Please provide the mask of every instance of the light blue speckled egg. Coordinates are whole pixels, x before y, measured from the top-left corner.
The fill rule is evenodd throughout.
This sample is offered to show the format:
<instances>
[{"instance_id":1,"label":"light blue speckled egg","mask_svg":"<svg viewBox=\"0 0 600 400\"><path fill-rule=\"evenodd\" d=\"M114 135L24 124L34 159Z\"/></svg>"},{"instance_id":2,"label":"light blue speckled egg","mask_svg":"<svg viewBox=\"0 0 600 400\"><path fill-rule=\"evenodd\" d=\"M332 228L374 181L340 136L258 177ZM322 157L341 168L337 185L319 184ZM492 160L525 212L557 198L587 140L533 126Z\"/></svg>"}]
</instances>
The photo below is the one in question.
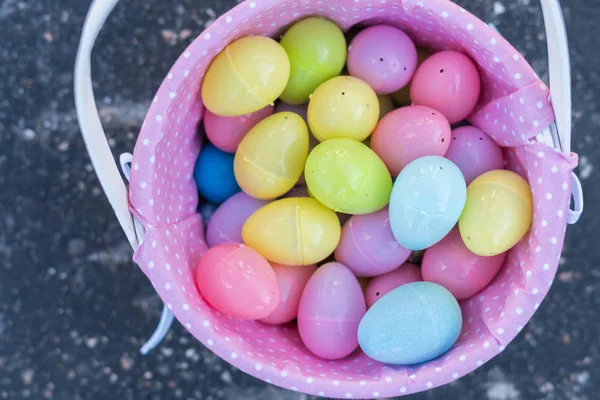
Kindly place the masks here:
<instances>
[{"instance_id":1,"label":"light blue speckled egg","mask_svg":"<svg viewBox=\"0 0 600 400\"><path fill-rule=\"evenodd\" d=\"M466 202L466 185L465 180L459 168L450 160L437 156L426 156L415 160L407 165L401 172L394 183L389 206L390 225L395 238L404 247L414 251L426 249L443 239L457 223Z\"/></svg>"},{"instance_id":2,"label":"light blue speckled egg","mask_svg":"<svg viewBox=\"0 0 600 400\"><path fill-rule=\"evenodd\" d=\"M397 365L410 365L430 361L446 353L458 339L462 328L462 314L458 303L449 291L440 285L429 282L416 282L401 286L385 295L371 307L361 321L358 330L359 345L366 355L379 362Z\"/></svg>"}]
</instances>

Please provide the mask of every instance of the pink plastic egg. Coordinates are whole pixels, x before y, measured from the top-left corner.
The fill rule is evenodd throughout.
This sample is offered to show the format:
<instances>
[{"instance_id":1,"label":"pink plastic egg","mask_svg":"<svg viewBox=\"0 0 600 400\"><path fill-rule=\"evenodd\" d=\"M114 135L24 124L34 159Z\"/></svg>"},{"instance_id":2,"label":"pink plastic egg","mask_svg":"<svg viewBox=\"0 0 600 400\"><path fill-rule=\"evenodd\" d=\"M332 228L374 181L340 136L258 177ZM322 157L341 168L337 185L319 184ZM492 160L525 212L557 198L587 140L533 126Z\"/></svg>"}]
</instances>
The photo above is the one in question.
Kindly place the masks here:
<instances>
[{"instance_id":1,"label":"pink plastic egg","mask_svg":"<svg viewBox=\"0 0 600 400\"><path fill-rule=\"evenodd\" d=\"M252 113L236 117L224 117L212 113L207 109L204 115L204 126L207 137L212 144L219 149L225 152L231 153L235 153L239 144L244 137L256 124L274 113L274 107L269 106Z\"/></svg>"},{"instance_id":2,"label":"pink plastic egg","mask_svg":"<svg viewBox=\"0 0 600 400\"><path fill-rule=\"evenodd\" d=\"M348 53L348 68L350 75L360 78L369 84L377 94L389 94L397 91L409 83L416 69L417 63L417 50L411 39L402 31L396 27L385 25L376 25L368 28L359 33L352 41Z\"/></svg>"},{"instance_id":3,"label":"pink plastic egg","mask_svg":"<svg viewBox=\"0 0 600 400\"><path fill-rule=\"evenodd\" d=\"M267 317L275 311L280 301L280 293L275 273L269 263L257 252L248 246L237 244L224 244L209 249L199 261L196 271L196 283L203 298L216 310L232 317L255 320Z\"/></svg>"},{"instance_id":4,"label":"pink plastic egg","mask_svg":"<svg viewBox=\"0 0 600 400\"><path fill-rule=\"evenodd\" d=\"M335 259L348 267L352 272L358 276L372 277L384 274L395 269L407 260L411 252L400 245L394 237L389 222L389 212L387 207L379 211L371 214L352 216L342 228L341 240L335 252Z\"/></svg>"},{"instance_id":5,"label":"pink plastic egg","mask_svg":"<svg viewBox=\"0 0 600 400\"><path fill-rule=\"evenodd\" d=\"M418 68L413 78L410 88L410 97L413 104L429 106L439 111L453 124L467 118L474 110L480 95L481 85L479 74L477 68L471 59L464 54L454 51L442 51L431 56Z\"/></svg>"},{"instance_id":6,"label":"pink plastic egg","mask_svg":"<svg viewBox=\"0 0 600 400\"><path fill-rule=\"evenodd\" d=\"M457 228L455 228L441 241L426 250L422 263L422 275L424 280L442 285L448 290L459 300L467 299L484 289L494 278L502 266L505 258L506 253L490 257L484 257L476 255L467 249Z\"/></svg>"},{"instance_id":7,"label":"pink plastic egg","mask_svg":"<svg viewBox=\"0 0 600 400\"><path fill-rule=\"evenodd\" d=\"M395 110L384 117L377 126L371 138L371 147L385 163L392 175L397 176L403 168L411 162L424 156L444 156L450 144L451 130L449 122L440 112L426 106L409 106Z\"/></svg>"},{"instance_id":8,"label":"pink plastic egg","mask_svg":"<svg viewBox=\"0 0 600 400\"><path fill-rule=\"evenodd\" d=\"M395 270L380 276L373 278L369 283L365 291L367 306L369 308L377 301L391 291L405 284L422 281L421 271L419 267L413 264L406 263Z\"/></svg>"},{"instance_id":9,"label":"pink plastic egg","mask_svg":"<svg viewBox=\"0 0 600 400\"><path fill-rule=\"evenodd\" d=\"M242 228L247 219L255 212L269 202L252 198L243 192L239 192L224 202L214 213L207 227L207 244L211 247L226 243L243 243L242 234Z\"/></svg>"},{"instance_id":10,"label":"pink plastic egg","mask_svg":"<svg viewBox=\"0 0 600 400\"><path fill-rule=\"evenodd\" d=\"M273 325L278 324L284 324L291 321L297 317L300 299L305 286L309 279L316 270L316 265L302 266L289 266L273 263L271 264L276 276L280 294L280 300L279 305L272 314L270 314L267 318L261 319L262 322Z\"/></svg>"},{"instance_id":11,"label":"pink plastic egg","mask_svg":"<svg viewBox=\"0 0 600 400\"><path fill-rule=\"evenodd\" d=\"M463 173L467 186L476 178L486 172L504 168L504 160L502 150L494 141L478 128L471 126L463 126L452 131L450 145L445 157L454 162Z\"/></svg>"},{"instance_id":12,"label":"pink plastic egg","mask_svg":"<svg viewBox=\"0 0 600 400\"><path fill-rule=\"evenodd\" d=\"M301 338L308 349L317 356L329 360L339 359L347 356L358 347L358 326L366 311L365 299L359 283L351 271L340 263L333 262L320 266L308 281L301 297L298 313L298 327Z\"/></svg>"}]
</instances>

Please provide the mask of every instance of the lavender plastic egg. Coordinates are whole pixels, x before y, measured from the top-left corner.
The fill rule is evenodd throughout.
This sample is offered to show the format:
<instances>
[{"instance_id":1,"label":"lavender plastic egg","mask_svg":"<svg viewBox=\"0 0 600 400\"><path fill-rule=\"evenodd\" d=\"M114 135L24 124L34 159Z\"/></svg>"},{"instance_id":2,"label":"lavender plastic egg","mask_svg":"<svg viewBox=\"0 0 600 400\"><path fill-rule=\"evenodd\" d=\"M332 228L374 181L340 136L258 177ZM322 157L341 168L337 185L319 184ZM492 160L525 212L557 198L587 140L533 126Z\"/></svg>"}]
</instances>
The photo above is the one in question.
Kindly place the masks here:
<instances>
[{"instance_id":1,"label":"lavender plastic egg","mask_svg":"<svg viewBox=\"0 0 600 400\"><path fill-rule=\"evenodd\" d=\"M417 63L417 50L411 39L402 31L396 27L385 25L379 25L370 27L362 31L352 40L348 54L348 68L350 75L360 78L369 84L377 94L389 94L397 91L409 83L416 69Z\"/></svg>"},{"instance_id":2,"label":"lavender plastic egg","mask_svg":"<svg viewBox=\"0 0 600 400\"><path fill-rule=\"evenodd\" d=\"M343 227L340 242L335 252L335 259L348 267L355 275L370 277L382 275L395 269L407 260L411 252L399 244L394 237L390 225L388 207L371 214L352 216Z\"/></svg>"},{"instance_id":3,"label":"lavender plastic egg","mask_svg":"<svg viewBox=\"0 0 600 400\"><path fill-rule=\"evenodd\" d=\"M504 160L502 150L492 139L481 130L476 127L470 126L465 126L453 130L451 136L450 145L446 153L445 157L454 162L459 168L463 174L468 185L476 178L486 172L494 170L503 169L504 165Z\"/></svg>"},{"instance_id":4,"label":"lavender plastic egg","mask_svg":"<svg viewBox=\"0 0 600 400\"><path fill-rule=\"evenodd\" d=\"M418 282L423 280L420 268L413 264L405 263L395 270L380 276L373 278L368 284L365 291L367 306L369 308L377 301L391 291L401 286L409 283Z\"/></svg>"},{"instance_id":5,"label":"lavender plastic egg","mask_svg":"<svg viewBox=\"0 0 600 400\"><path fill-rule=\"evenodd\" d=\"M302 340L308 349L317 356L329 360L339 359L345 357L354 351L358 346L358 326L366 311L365 299L360 285L357 279L347 267L339 263L332 262L321 266L311 277L305 287L301 297L298 313L298 329Z\"/></svg>"},{"instance_id":6,"label":"lavender plastic egg","mask_svg":"<svg viewBox=\"0 0 600 400\"><path fill-rule=\"evenodd\" d=\"M242 228L249 216L268 203L268 201L264 201L253 198L243 192L239 192L223 203L213 214L207 228L207 242L210 248L225 243L243 243L242 234Z\"/></svg>"},{"instance_id":7,"label":"lavender plastic egg","mask_svg":"<svg viewBox=\"0 0 600 400\"><path fill-rule=\"evenodd\" d=\"M425 253L422 264L422 274L424 280L442 285L447 289L459 300L467 299L484 289L494 278L504 263L506 253L489 257L478 256L470 251L465 245L457 228L455 228L441 241L428 249Z\"/></svg>"}]
</instances>

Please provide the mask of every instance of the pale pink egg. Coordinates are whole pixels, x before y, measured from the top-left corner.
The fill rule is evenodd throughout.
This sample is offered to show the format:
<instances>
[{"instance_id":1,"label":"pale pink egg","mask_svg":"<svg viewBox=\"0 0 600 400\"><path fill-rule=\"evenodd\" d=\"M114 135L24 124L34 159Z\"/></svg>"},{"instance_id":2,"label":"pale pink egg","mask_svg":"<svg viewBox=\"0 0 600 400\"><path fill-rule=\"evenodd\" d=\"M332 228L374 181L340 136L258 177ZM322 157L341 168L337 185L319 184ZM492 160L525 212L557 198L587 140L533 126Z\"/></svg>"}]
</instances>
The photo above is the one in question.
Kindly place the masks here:
<instances>
[{"instance_id":1,"label":"pale pink egg","mask_svg":"<svg viewBox=\"0 0 600 400\"><path fill-rule=\"evenodd\" d=\"M371 147L384 162L393 176L397 176L404 167L416 159L426 156L444 156L450 144L451 130L449 122L439 111L425 106L408 106L393 111L385 116L378 124L371 138Z\"/></svg>"},{"instance_id":2,"label":"pale pink egg","mask_svg":"<svg viewBox=\"0 0 600 400\"><path fill-rule=\"evenodd\" d=\"M224 117L211 113L207 108L204 115L204 127L206 132L206 136L213 145L224 152L233 153L237 150L238 146L247 133L258 123L275 112L274 107L270 105L262 109L252 113L236 117Z\"/></svg>"},{"instance_id":3,"label":"pale pink egg","mask_svg":"<svg viewBox=\"0 0 600 400\"><path fill-rule=\"evenodd\" d=\"M494 278L503 265L506 253L490 257L484 257L473 254L464 244L458 229L454 228L444 239L426 250L422 263L422 276L425 281L433 282L445 287L459 300L467 299L484 289Z\"/></svg>"},{"instance_id":4,"label":"pale pink egg","mask_svg":"<svg viewBox=\"0 0 600 400\"><path fill-rule=\"evenodd\" d=\"M333 360L346 357L358 347L358 326L366 311L365 299L360 284L352 272L342 264L334 262L321 266L310 278L303 292L300 302L298 313L298 328L302 341L313 354L324 359Z\"/></svg>"},{"instance_id":5,"label":"pale pink egg","mask_svg":"<svg viewBox=\"0 0 600 400\"><path fill-rule=\"evenodd\" d=\"M477 68L471 59L462 53L454 51L442 51L431 56L419 66L413 78L410 88L410 98L414 104L428 106L439 111L453 124L461 121L466 118L474 111L480 95L481 87L480 77Z\"/></svg>"},{"instance_id":6,"label":"pale pink egg","mask_svg":"<svg viewBox=\"0 0 600 400\"><path fill-rule=\"evenodd\" d=\"M279 324L283 324L294 320L297 316L300 299L305 286L309 279L317 268L315 265L301 266L289 266L273 263L271 263L276 276L280 294L280 301L279 305L272 314L260 321L272 325Z\"/></svg>"},{"instance_id":7,"label":"pale pink egg","mask_svg":"<svg viewBox=\"0 0 600 400\"><path fill-rule=\"evenodd\" d=\"M226 315L238 318L255 320L267 317L275 311L280 301L280 293L275 273L272 267L259 253L247 246L239 244L224 244L209 249L199 261L196 271L196 283L201 295L212 307Z\"/></svg>"},{"instance_id":8,"label":"pale pink egg","mask_svg":"<svg viewBox=\"0 0 600 400\"><path fill-rule=\"evenodd\" d=\"M372 279L367 286L365 294L368 309L377 301L391 291L403 285L410 283L423 281L420 268L413 264L406 263L395 270L383 275L381 275Z\"/></svg>"}]
</instances>

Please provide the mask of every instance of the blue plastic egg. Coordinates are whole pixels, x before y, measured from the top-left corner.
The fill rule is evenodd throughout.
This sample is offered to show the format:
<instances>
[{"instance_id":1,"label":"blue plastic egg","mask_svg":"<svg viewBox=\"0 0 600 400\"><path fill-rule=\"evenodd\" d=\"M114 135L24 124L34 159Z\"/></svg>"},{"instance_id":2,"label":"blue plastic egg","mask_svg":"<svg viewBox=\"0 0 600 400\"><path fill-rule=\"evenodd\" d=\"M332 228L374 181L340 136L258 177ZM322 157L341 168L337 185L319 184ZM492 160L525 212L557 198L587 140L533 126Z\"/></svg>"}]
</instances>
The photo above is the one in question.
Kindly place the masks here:
<instances>
[{"instance_id":1,"label":"blue plastic egg","mask_svg":"<svg viewBox=\"0 0 600 400\"><path fill-rule=\"evenodd\" d=\"M194 176L200 195L206 200L214 204L220 204L241 190L236 181L234 173L234 155L222 151L218 149L211 144L207 144L203 148L196 162L194 169Z\"/></svg>"},{"instance_id":2,"label":"blue plastic egg","mask_svg":"<svg viewBox=\"0 0 600 400\"><path fill-rule=\"evenodd\" d=\"M366 355L379 362L397 365L410 365L430 361L446 353L458 339L462 328L462 314L458 303L449 291L440 285L429 282L416 282L404 285L390 292L373 304L361 321L358 330L359 345Z\"/></svg>"},{"instance_id":3,"label":"blue plastic egg","mask_svg":"<svg viewBox=\"0 0 600 400\"><path fill-rule=\"evenodd\" d=\"M410 163L401 171L394 184L389 205L390 225L395 238L404 247L413 251L426 249L443 239L457 223L466 202L466 185L465 180L459 168L452 162L442 157L436 156L425 156L417 159Z\"/></svg>"}]
</instances>

